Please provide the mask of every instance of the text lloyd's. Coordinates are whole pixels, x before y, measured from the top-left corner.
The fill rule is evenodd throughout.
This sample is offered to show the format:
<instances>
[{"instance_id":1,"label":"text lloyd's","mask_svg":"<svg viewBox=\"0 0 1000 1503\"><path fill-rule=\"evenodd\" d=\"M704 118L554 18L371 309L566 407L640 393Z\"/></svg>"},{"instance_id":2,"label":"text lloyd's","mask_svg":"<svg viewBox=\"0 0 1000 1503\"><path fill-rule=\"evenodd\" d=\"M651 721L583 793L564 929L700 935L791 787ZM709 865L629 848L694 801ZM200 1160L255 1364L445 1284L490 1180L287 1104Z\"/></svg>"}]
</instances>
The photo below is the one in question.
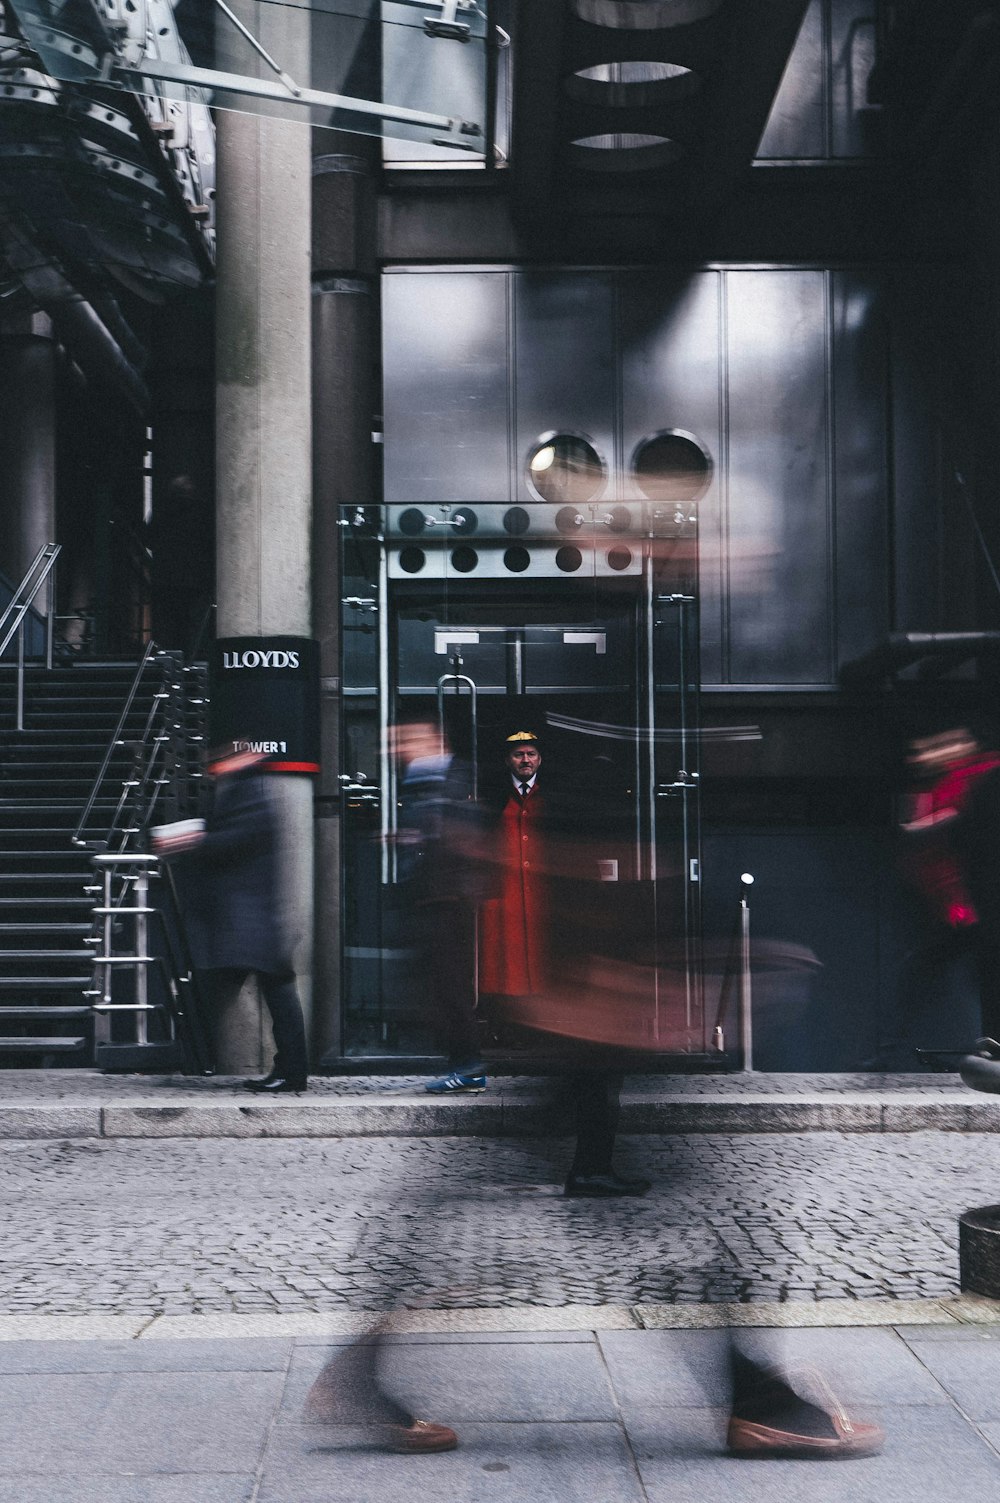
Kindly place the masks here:
<instances>
[{"instance_id":1,"label":"text lloyd's","mask_svg":"<svg viewBox=\"0 0 1000 1503\"><path fill-rule=\"evenodd\" d=\"M292 650L266 650L249 649L242 651L223 651L223 665L224 669L243 668L274 668L279 669L290 668L299 669L299 652Z\"/></svg>"}]
</instances>

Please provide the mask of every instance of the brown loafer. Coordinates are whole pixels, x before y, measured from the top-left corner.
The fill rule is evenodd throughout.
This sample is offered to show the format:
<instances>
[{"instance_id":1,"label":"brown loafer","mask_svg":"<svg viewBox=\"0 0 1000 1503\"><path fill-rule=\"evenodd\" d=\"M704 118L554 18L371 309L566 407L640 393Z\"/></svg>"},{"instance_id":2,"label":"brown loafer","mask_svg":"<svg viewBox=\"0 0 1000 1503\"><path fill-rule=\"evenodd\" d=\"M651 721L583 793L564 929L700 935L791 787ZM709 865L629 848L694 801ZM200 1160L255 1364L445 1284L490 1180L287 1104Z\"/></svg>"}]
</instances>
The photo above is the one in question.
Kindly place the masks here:
<instances>
[{"instance_id":1,"label":"brown loafer","mask_svg":"<svg viewBox=\"0 0 1000 1503\"><path fill-rule=\"evenodd\" d=\"M852 1421L842 1411L828 1414L833 1433L829 1435L802 1434L735 1417L730 1418L727 1435L727 1447L732 1456L764 1458L861 1457L875 1455L881 1450L884 1442L884 1433L879 1425Z\"/></svg>"},{"instance_id":2,"label":"brown loafer","mask_svg":"<svg viewBox=\"0 0 1000 1503\"><path fill-rule=\"evenodd\" d=\"M406 1454L427 1454L454 1450L458 1444L457 1434L445 1425L415 1419L409 1426L393 1425L386 1427L387 1445L394 1451Z\"/></svg>"}]
</instances>

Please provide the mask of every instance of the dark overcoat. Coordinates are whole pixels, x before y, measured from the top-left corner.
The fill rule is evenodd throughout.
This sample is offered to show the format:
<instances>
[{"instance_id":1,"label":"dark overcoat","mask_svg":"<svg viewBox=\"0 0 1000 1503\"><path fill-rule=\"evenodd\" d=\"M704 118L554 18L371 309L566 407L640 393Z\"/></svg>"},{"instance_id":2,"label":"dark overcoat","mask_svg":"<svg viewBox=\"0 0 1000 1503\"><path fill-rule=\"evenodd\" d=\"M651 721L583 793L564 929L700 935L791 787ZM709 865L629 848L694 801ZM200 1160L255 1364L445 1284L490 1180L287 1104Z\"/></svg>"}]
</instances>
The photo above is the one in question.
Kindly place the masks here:
<instances>
[{"instance_id":1,"label":"dark overcoat","mask_svg":"<svg viewBox=\"0 0 1000 1503\"><path fill-rule=\"evenodd\" d=\"M277 854L277 832L273 801L266 777L254 768L217 777L203 841L181 863L182 890L188 939L195 964L203 969L230 968L291 976L290 948L280 916L282 911Z\"/></svg>"}]
</instances>

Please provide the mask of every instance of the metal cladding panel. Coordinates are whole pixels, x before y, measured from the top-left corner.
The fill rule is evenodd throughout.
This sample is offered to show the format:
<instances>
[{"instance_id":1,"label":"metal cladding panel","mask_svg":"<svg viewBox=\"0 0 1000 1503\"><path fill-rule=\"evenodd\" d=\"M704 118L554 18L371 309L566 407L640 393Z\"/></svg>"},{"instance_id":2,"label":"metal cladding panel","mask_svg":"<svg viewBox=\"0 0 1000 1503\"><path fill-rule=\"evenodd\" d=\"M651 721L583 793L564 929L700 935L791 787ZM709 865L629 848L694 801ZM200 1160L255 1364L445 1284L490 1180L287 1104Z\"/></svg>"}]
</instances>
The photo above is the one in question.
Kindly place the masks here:
<instances>
[{"instance_id":1,"label":"metal cladding panel","mask_svg":"<svg viewBox=\"0 0 1000 1503\"><path fill-rule=\"evenodd\" d=\"M936 368L942 356L938 341L946 336L944 329L929 326L938 298L939 268L912 268L893 285L892 336L893 473L895 522L894 533L894 631L939 630L952 625L941 614L936 541L941 524L938 488L940 431L937 424L927 418L936 408Z\"/></svg>"},{"instance_id":2,"label":"metal cladding panel","mask_svg":"<svg viewBox=\"0 0 1000 1503\"><path fill-rule=\"evenodd\" d=\"M887 353L884 300L880 284L871 276L848 270L832 273L832 337L834 416L833 470L836 508L836 635L839 667L875 647L889 630L886 425Z\"/></svg>"},{"instance_id":3,"label":"metal cladding panel","mask_svg":"<svg viewBox=\"0 0 1000 1503\"><path fill-rule=\"evenodd\" d=\"M575 543L539 542L527 545L490 539L446 546L436 544L422 547L418 544L389 545L389 579L471 581L486 579L503 579L514 582L548 579L573 580L634 577L642 573L644 543L635 539L598 545L583 539Z\"/></svg>"},{"instance_id":4,"label":"metal cladding panel","mask_svg":"<svg viewBox=\"0 0 1000 1503\"><path fill-rule=\"evenodd\" d=\"M514 308L516 396L514 476L516 498L523 503L536 499L526 479L529 456L546 436L560 432L584 437L596 450L607 471L607 482L592 498L595 502L619 499L617 479L620 468L614 428L616 397L615 300L613 275L601 273L556 273L525 271L514 276Z\"/></svg>"},{"instance_id":5,"label":"metal cladding panel","mask_svg":"<svg viewBox=\"0 0 1000 1503\"><path fill-rule=\"evenodd\" d=\"M624 497L640 495L631 466L643 441L667 429L689 434L705 451L713 467L708 488L693 509L698 519L703 673L709 682L722 676L723 591L721 513L723 461L721 382L721 273L712 271L683 274L623 273L620 282Z\"/></svg>"},{"instance_id":6,"label":"metal cladding panel","mask_svg":"<svg viewBox=\"0 0 1000 1503\"><path fill-rule=\"evenodd\" d=\"M510 498L510 467L508 453L508 274L501 272L393 274L383 277L383 344L385 445L384 494L388 502L503 501Z\"/></svg>"},{"instance_id":7,"label":"metal cladding panel","mask_svg":"<svg viewBox=\"0 0 1000 1503\"><path fill-rule=\"evenodd\" d=\"M727 524L729 683L831 683L836 669L832 632L834 602L827 345L827 276L820 270L780 270L727 274L727 334L729 437L729 490Z\"/></svg>"},{"instance_id":8,"label":"metal cladding panel","mask_svg":"<svg viewBox=\"0 0 1000 1503\"><path fill-rule=\"evenodd\" d=\"M520 506L445 503L387 507L385 536L392 541L418 543L422 546L450 548L462 543L476 545L490 541L507 544L522 543L529 548L542 539L571 544L584 539L589 545L629 541L644 536L649 527L662 536L688 536L688 526L676 527L672 515L660 523L649 504L636 502L610 507L606 504L577 507L542 503Z\"/></svg>"}]
</instances>

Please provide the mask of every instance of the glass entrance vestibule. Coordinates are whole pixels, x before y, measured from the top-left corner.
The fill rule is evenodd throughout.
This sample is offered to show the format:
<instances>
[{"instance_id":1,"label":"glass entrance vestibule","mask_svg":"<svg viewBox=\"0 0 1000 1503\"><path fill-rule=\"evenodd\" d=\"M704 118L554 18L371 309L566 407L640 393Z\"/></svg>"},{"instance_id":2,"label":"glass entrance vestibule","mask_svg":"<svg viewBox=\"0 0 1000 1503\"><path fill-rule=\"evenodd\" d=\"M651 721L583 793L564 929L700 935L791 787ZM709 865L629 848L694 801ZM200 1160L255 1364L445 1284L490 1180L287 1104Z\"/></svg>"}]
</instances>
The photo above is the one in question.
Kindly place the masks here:
<instances>
[{"instance_id":1,"label":"glass entrance vestibule","mask_svg":"<svg viewBox=\"0 0 1000 1503\"><path fill-rule=\"evenodd\" d=\"M664 1051L703 1054L708 1044L698 957L700 876L698 738L697 501L711 466L706 454L689 437L667 434L649 459L645 500L611 506L594 497L603 488L596 451L579 435L551 435L532 458L535 496L523 505L422 504L343 509L343 1037L346 1056L422 1058L435 1053L424 983L407 937L406 904L395 852L401 776L389 751L391 725L420 718L437 725L470 769L486 832L504 796L507 738L522 731L535 735L542 750L546 785L574 815L573 878L551 922L615 937L604 959L628 967L630 1010L640 1010L652 1043Z\"/></svg>"}]
</instances>

